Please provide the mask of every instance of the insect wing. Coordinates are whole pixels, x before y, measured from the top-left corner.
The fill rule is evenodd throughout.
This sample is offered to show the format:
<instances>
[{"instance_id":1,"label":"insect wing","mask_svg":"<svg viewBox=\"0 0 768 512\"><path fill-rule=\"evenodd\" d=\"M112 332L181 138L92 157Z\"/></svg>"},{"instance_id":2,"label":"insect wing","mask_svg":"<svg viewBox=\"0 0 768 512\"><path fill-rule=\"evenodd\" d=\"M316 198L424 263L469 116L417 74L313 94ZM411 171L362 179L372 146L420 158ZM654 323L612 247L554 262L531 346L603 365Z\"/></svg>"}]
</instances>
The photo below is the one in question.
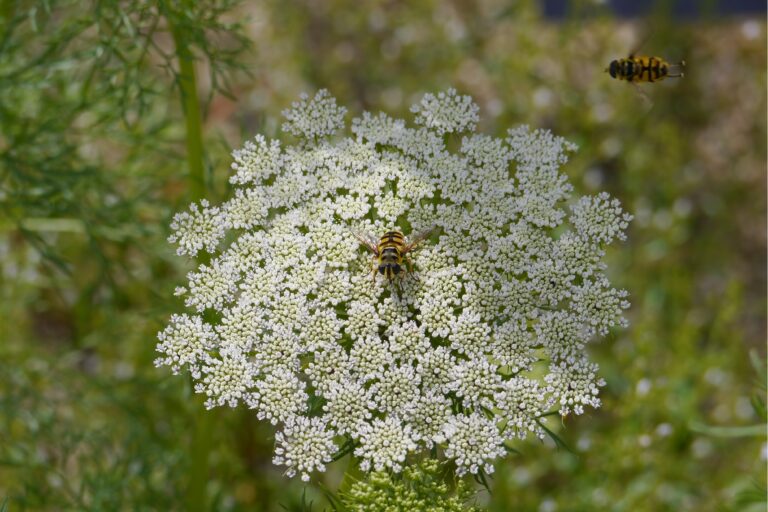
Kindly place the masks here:
<instances>
[{"instance_id":1,"label":"insect wing","mask_svg":"<svg viewBox=\"0 0 768 512\"><path fill-rule=\"evenodd\" d=\"M641 39L640 38L628 56L632 59L648 41L653 33L652 31L648 31Z\"/></svg>"},{"instance_id":2,"label":"insect wing","mask_svg":"<svg viewBox=\"0 0 768 512\"><path fill-rule=\"evenodd\" d=\"M436 230L435 225L429 229L418 233L408 238L408 242L404 248L403 253L404 254L408 253L415 248L421 243L425 240L429 238Z\"/></svg>"},{"instance_id":3,"label":"insect wing","mask_svg":"<svg viewBox=\"0 0 768 512\"><path fill-rule=\"evenodd\" d=\"M351 230L351 232L358 240L362 244L371 252L376 255L378 255L378 245L373 237L369 234Z\"/></svg>"},{"instance_id":4,"label":"insect wing","mask_svg":"<svg viewBox=\"0 0 768 512\"><path fill-rule=\"evenodd\" d=\"M636 91L641 98L645 109L646 114L653 106L653 102L646 92L642 90L641 86L633 82L629 82L634 86Z\"/></svg>"}]
</instances>

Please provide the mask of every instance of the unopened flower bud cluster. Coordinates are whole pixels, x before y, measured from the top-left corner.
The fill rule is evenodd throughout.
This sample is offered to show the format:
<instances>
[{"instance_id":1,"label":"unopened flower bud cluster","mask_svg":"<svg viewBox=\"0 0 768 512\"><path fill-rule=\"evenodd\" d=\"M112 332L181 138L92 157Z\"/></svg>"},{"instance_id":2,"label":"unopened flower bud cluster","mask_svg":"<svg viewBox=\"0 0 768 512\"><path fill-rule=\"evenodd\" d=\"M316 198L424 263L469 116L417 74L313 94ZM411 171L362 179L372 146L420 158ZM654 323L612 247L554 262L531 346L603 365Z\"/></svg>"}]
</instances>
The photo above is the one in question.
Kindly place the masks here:
<instances>
[{"instance_id":1,"label":"unopened flower bud cluster","mask_svg":"<svg viewBox=\"0 0 768 512\"><path fill-rule=\"evenodd\" d=\"M181 256L210 252L210 261L189 274L187 287L177 289L191 312L174 315L159 336L157 365L168 366L174 373L189 372L210 407L243 405L278 427L274 462L306 480L340 454L353 453L363 469L400 471L417 452L434 449L455 462L458 474L490 472L512 440L544 435L543 423L552 412L581 414L586 406L599 407L598 389L604 384L584 347L613 327L625 325L626 292L612 287L604 273L603 251L614 239L622 239L630 218L608 194L578 198L560 169L575 146L547 131L518 127L501 139L474 133L479 110L470 98L449 90L415 104L416 127L382 114L365 113L351 123L351 136L341 137L346 112L327 91L303 97L285 112L284 130L299 140L290 146L258 136L233 154L233 198L218 207L203 201L174 216L171 239ZM432 235L408 255L415 269L393 283L373 275L377 262L352 233L366 233L377 239L388 230L400 230L407 236L432 229ZM447 137L461 141L456 152L445 147Z\"/></svg>"}]
</instances>

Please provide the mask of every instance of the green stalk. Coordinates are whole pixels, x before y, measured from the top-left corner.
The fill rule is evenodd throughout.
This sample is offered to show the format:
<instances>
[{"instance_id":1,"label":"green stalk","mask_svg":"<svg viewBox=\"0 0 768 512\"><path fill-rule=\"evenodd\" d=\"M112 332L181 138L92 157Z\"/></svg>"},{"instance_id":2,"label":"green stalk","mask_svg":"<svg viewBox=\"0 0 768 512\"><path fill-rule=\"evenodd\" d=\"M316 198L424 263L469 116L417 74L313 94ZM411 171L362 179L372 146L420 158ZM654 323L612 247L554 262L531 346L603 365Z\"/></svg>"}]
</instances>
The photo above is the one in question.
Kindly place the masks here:
<instances>
[{"instance_id":1,"label":"green stalk","mask_svg":"<svg viewBox=\"0 0 768 512\"><path fill-rule=\"evenodd\" d=\"M199 201L205 197L206 191L201 109L198 100L194 56L186 41L183 31L175 22L172 14L167 18L173 36L179 67L178 83L185 120L185 134L187 161L189 170L188 179L189 190L193 201ZM213 441L213 414L197 404L190 449L191 455L185 499L186 503L185 509L193 512L204 511L208 509L206 490L208 485L210 457ZM207 255L201 255L198 259L198 263L204 263L208 261Z\"/></svg>"},{"instance_id":2,"label":"green stalk","mask_svg":"<svg viewBox=\"0 0 768 512\"><path fill-rule=\"evenodd\" d=\"M189 186L193 201L199 201L205 197L206 187L203 148L202 125L202 116L197 94L197 88L194 55L188 47L182 31L170 18L169 21L175 45L179 68L178 83L181 96L183 110L185 118L187 159L189 170Z\"/></svg>"},{"instance_id":3,"label":"green stalk","mask_svg":"<svg viewBox=\"0 0 768 512\"><path fill-rule=\"evenodd\" d=\"M5 28L10 25L10 21L14 16L16 9L16 2L12 0L2 0L0 3L0 16L2 24L0 26Z\"/></svg>"},{"instance_id":4,"label":"green stalk","mask_svg":"<svg viewBox=\"0 0 768 512\"><path fill-rule=\"evenodd\" d=\"M342 479L336 491L336 497L338 498L340 494L348 492L354 484L357 481L365 479L365 473L359 468L359 463L351 452L350 452L347 467L342 477Z\"/></svg>"}]
</instances>

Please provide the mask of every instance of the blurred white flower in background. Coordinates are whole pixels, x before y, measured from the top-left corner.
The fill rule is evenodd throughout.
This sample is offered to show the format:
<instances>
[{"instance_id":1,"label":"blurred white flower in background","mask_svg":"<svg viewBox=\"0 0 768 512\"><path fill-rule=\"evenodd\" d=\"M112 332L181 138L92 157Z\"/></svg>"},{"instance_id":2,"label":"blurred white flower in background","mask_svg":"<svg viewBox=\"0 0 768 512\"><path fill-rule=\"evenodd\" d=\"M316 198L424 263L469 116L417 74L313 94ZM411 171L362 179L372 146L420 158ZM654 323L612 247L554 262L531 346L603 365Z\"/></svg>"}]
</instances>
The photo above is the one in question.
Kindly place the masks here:
<instances>
[{"instance_id":1,"label":"blurred white flower in background","mask_svg":"<svg viewBox=\"0 0 768 512\"><path fill-rule=\"evenodd\" d=\"M479 110L469 97L450 91L426 97L412 108L420 127L409 128L404 121L369 112L352 121L353 137L333 137L344 125L345 111L326 90L303 98L286 111L283 129L300 139L287 147L259 136L234 153L233 198L216 208L204 201L175 216L170 241L177 244L179 254L193 256L203 249L212 254L210 262L189 273L189 286L178 290L194 313L173 316L159 336L157 365L190 372L208 407L244 404L277 426L275 463L306 480L336 456L352 451L364 468L401 470L409 453L441 447L445 456L455 461L458 474L493 471L493 462L513 439L544 435L543 423L552 412L581 414L586 406L599 407L598 389L604 384L584 350L587 343L626 323L621 312L628 307L625 291L611 288L602 261L604 245L621 238L631 217L604 192L595 197L572 198L572 187L559 170L575 146L547 131L516 128L504 140L474 133ZM379 236L392 229L408 235L433 227L436 231L411 255L416 275L399 280L396 287L383 278L371 280L371 256L352 234L352 230ZM464 133L459 150L452 153L444 144L445 134Z\"/></svg>"}]
</instances>

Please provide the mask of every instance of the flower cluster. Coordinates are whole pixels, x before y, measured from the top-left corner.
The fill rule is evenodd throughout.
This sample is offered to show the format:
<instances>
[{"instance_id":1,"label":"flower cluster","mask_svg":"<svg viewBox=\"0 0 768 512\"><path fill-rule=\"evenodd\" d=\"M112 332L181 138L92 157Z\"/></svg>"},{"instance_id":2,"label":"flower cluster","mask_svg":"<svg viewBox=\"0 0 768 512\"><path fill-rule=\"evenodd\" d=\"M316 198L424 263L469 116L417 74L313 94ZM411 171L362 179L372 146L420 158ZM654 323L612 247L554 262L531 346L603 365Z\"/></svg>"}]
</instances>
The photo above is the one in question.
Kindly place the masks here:
<instances>
[{"instance_id":1,"label":"flower cluster","mask_svg":"<svg viewBox=\"0 0 768 512\"><path fill-rule=\"evenodd\" d=\"M424 459L415 461L398 474L394 474L390 471L375 471L369 474L367 478L354 480L348 490L339 496L343 509L352 512L383 511L455 512L480 512L479 508L467 504L473 499L474 491L466 481L458 480L452 489L445 481L441 465L436 459Z\"/></svg>"},{"instance_id":2,"label":"flower cluster","mask_svg":"<svg viewBox=\"0 0 768 512\"><path fill-rule=\"evenodd\" d=\"M493 463L515 439L545 435L544 421L554 412L582 414L585 406L599 407L598 389L604 384L585 351L586 345L615 326L625 326L626 292L610 287L602 261L605 245L622 238L630 218L608 194L574 199L567 179L559 170L575 146L547 131L518 127L501 140L473 132L478 119L476 104L452 91L428 96L415 107L417 127L381 114L366 113L352 121L352 137L334 137L343 128L345 112L325 90L299 101L286 111L284 129L300 140L287 147L259 136L234 153L232 199L221 205L195 204L174 218L170 240L184 256L207 250L211 258L188 275L188 286L178 289L191 313L174 315L159 336L157 365L190 372L208 407L245 405L278 427L274 462L305 479L347 451L360 458L363 469L401 471L412 453L438 447L455 463L458 474L493 471ZM374 272L379 263L357 236L363 234L374 241L392 229L406 235L428 232L430 236L404 258L403 273L391 282ZM443 140L450 133L464 133L458 151L450 151Z\"/></svg>"},{"instance_id":3,"label":"flower cluster","mask_svg":"<svg viewBox=\"0 0 768 512\"><path fill-rule=\"evenodd\" d=\"M426 94L420 103L411 107L411 111L416 115L416 122L440 134L456 132L473 131L479 119L479 109L470 96L460 96L454 89L450 89L445 92L440 92L437 96L430 94Z\"/></svg>"}]
</instances>

